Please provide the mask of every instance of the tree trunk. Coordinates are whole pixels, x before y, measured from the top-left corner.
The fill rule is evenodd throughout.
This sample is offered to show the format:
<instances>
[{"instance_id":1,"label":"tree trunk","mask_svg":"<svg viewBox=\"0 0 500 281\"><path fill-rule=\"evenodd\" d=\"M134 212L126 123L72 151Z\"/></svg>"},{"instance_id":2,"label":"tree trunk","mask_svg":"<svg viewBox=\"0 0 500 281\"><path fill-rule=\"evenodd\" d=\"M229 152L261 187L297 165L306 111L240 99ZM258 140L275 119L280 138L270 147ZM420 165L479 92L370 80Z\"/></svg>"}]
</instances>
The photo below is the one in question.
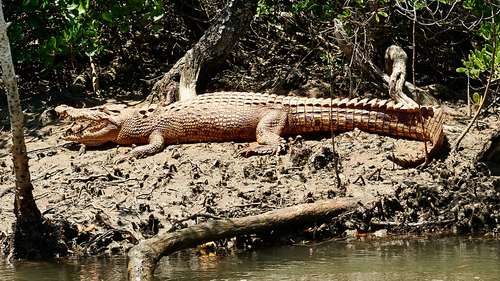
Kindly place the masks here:
<instances>
[{"instance_id":1,"label":"tree trunk","mask_svg":"<svg viewBox=\"0 0 500 281\"><path fill-rule=\"evenodd\" d=\"M206 85L217 69L227 58L240 36L246 31L256 11L258 0L234 0L229 2L214 20L213 24L208 28L204 35L183 58L181 58L163 78L154 84L151 94L146 99L151 101L155 95L162 102L170 103L176 100L184 100L196 94L196 92L203 92ZM173 85L174 87L174 95L167 94ZM179 85L181 81L186 85ZM187 71L190 73L183 74ZM181 79L184 74L185 77Z\"/></svg>"},{"instance_id":2,"label":"tree trunk","mask_svg":"<svg viewBox=\"0 0 500 281\"><path fill-rule=\"evenodd\" d=\"M483 145L483 147L476 157L476 161L480 161L482 162L489 161L498 164L500 164L500 132L494 132L490 137Z\"/></svg>"},{"instance_id":3,"label":"tree trunk","mask_svg":"<svg viewBox=\"0 0 500 281\"><path fill-rule=\"evenodd\" d=\"M17 218L14 239L14 244L15 256L20 258L31 257L39 253L37 239L43 232L43 218L38 208L35 203L32 192L33 188L30 178L28 163L27 152L24 138L23 115L21 108L16 78L11 55L9 40L7 34L7 29L9 25L5 21L3 13L2 4L0 0L0 61L3 73L2 78L6 87L10 117L13 144L12 149L14 171L16 178L14 210Z\"/></svg>"},{"instance_id":4,"label":"tree trunk","mask_svg":"<svg viewBox=\"0 0 500 281\"><path fill-rule=\"evenodd\" d=\"M319 223L329 222L334 217L346 211L356 207L361 203L368 204L374 201L374 198L351 198L347 199L321 201L316 203L299 205L285 208L254 216L231 219L212 221L195 225L181 230L177 232L164 234L144 241L132 248L129 252L129 263L128 268L129 280L151 280L153 276L156 264L161 258L174 252L183 249L196 246L211 241L242 235L265 233L269 233L274 230L291 229L301 229L309 227Z\"/></svg>"}]
</instances>

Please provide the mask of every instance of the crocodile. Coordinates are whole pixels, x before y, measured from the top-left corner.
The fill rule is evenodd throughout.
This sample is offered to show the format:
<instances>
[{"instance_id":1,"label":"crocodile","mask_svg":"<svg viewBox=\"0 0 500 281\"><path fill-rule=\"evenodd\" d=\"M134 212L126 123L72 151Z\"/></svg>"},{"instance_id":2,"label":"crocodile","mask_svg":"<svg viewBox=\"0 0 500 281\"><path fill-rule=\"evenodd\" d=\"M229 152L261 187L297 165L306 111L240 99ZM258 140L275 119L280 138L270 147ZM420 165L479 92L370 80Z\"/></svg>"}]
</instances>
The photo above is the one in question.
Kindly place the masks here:
<instances>
[{"instance_id":1,"label":"crocodile","mask_svg":"<svg viewBox=\"0 0 500 281\"><path fill-rule=\"evenodd\" d=\"M119 105L81 109L60 105L55 110L58 114L76 119L82 119L90 121L89 125L74 130L70 128L61 137L66 140L76 141L89 146L97 146L108 142L136 146L123 159L137 158L158 153L168 144L204 142L249 141L257 141L258 145L242 148L238 153L243 156L278 153L283 149L285 142L284 137L288 136L315 132L348 131L357 128L363 131L431 142L432 146L425 157L414 159L392 159L402 166L416 166L435 156L443 142L443 127L444 115L442 109L424 106L416 107L385 100L371 99L334 99L295 97L270 94L242 92L221 92L200 95L195 98L166 105L151 105L140 108L129 108Z\"/></svg>"}]
</instances>

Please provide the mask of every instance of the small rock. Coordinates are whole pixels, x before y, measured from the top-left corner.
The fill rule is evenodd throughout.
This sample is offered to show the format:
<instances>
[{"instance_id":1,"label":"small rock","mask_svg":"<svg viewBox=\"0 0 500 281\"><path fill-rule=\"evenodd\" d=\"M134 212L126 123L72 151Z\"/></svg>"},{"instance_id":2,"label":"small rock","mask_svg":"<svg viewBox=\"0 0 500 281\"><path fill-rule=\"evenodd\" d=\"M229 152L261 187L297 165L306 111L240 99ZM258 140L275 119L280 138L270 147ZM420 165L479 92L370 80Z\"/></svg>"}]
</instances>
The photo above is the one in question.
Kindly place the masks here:
<instances>
[{"instance_id":1,"label":"small rock","mask_svg":"<svg viewBox=\"0 0 500 281\"><path fill-rule=\"evenodd\" d=\"M387 236L387 231L386 229L382 229L380 230L379 230L373 233L374 236L378 238L382 238Z\"/></svg>"},{"instance_id":2,"label":"small rock","mask_svg":"<svg viewBox=\"0 0 500 281\"><path fill-rule=\"evenodd\" d=\"M355 229L351 230L348 230L344 231L343 236L347 238L357 238L358 236L358 231Z\"/></svg>"},{"instance_id":3,"label":"small rock","mask_svg":"<svg viewBox=\"0 0 500 281\"><path fill-rule=\"evenodd\" d=\"M181 157L180 153L179 152L177 149L174 149L172 152L172 153L171 157L175 159L177 159Z\"/></svg>"}]
</instances>

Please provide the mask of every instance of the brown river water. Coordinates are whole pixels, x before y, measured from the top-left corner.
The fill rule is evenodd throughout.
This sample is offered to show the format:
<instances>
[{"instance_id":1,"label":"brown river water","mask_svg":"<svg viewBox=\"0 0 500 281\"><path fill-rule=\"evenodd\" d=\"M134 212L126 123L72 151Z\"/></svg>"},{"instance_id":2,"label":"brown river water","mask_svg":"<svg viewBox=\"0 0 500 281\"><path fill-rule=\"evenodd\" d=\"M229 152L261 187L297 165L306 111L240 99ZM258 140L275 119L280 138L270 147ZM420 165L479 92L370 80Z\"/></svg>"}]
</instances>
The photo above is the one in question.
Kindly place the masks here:
<instances>
[{"instance_id":1,"label":"brown river water","mask_svg":"<svg viewBox=\"0 0 500 281\"><path fill-rule=\"evenodd\" d=\"M500 243L496 240L483 235L463 236L404 238L405 239L375 240L333 241L312 245L287 246L255 250L206 252L198 249L184 250L162 259L155 273L155 280L343 280L489 280L500 280ZM3 259L0 263L0 280L55 280L59 281L70 280L126 280L127 261L124 257L107 256L82 259L64 258L48 261L16 261L10 264Z\"/></svg>"}]
</instances>

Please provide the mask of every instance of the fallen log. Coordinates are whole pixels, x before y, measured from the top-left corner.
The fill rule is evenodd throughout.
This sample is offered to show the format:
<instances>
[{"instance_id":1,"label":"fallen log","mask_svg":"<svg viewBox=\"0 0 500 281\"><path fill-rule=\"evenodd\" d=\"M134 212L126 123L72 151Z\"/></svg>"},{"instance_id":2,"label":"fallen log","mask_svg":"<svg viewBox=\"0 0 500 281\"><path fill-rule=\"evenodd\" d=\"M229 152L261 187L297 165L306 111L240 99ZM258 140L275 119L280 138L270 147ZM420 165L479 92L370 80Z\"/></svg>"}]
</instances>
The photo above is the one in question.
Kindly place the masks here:
<instances>
[{"instance_id":1,"label":"fallen log","mask_svg":"<svg viewBox=\"0 0 500 281\"><path fill-rule=\"evenodd\" d=\"M129 259L128 268L128 272L129 280L151 280L153 276L156 264L162 257L179 250L199 245L208 242L241 235L268 233L274 230L286 228L306 228L315 224L320 223L329 222L333 218L344 212L352 209L362 204L368 204L374 202L374 198L371 197L367 198L354 198L322 201L310 204L303 204L277 210L254 216L239 218L212 221L195 225L181 230L177 232L164 234L144 241L132 248L128 254Z\"/></svg>"}]
</instances>

